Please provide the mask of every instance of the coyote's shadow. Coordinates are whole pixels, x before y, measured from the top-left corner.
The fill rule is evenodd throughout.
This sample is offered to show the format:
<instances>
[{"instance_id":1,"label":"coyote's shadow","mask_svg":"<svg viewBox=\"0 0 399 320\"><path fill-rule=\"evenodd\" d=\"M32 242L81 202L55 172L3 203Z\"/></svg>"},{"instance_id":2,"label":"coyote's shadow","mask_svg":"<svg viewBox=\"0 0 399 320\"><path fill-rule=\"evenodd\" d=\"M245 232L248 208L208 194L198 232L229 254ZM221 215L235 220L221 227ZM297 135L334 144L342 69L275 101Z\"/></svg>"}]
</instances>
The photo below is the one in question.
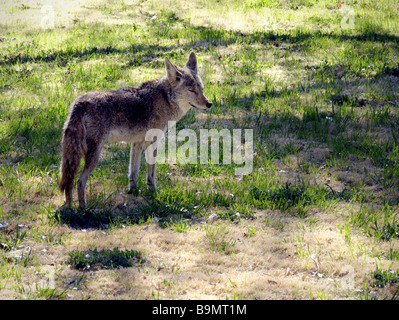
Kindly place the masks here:
<instances>
[{"instance_id":1,"label":"coyote's shadow","mask_svg":"<svg viewBox=\"0 0 399 320\"><path fill-rule=\"evenodd\" d=\"M74 229L97 229L101 230L108 229L114 226L118 227L125 225L141 224L151 222L157 223L159 226L164 227L168 225L168 223L176 221L180 219L191 219L197 215L201 209L200 206L183 205L182 203L178 202L172 204L168 204L159 200L154 196L141 197L130 203L119 203L115 205L108 204L91 203L84 209L79 209L65 206L61 207L54 212L54 219L61 224L65 224Z\"/></svg>"},{"instance_id":2,"label":"coyote's shadow","mask_svg":"<svg viewBox=\"0 0 399 320\"><path fill-rule=\"evenodd\" d=\"M61 224L65 224L69 226L74 229L109 229L111 226L122 222L124 219L117 214L111 209L95 208L87 208L83 210L70 207L60 207L54 214L55 220Z\"/></svg>"}]
</instances>

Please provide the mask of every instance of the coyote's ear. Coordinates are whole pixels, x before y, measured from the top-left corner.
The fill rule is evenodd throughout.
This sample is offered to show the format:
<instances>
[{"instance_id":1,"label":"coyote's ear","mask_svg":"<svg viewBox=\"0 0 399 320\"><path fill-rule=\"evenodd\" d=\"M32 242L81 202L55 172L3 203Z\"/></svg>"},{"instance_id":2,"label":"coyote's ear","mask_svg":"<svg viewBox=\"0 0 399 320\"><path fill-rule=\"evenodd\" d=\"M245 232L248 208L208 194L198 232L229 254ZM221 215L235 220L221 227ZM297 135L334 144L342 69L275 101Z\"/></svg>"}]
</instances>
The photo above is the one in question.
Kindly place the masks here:
<instances>
[{"instance_id":1,"label":"coyote's ear","mask_svg":"<svg viewBox=\"0 0 399 320\"><path fill-rule=\"evenodd\" d=\"M166 56L165 59L165 66L167 74L167 77L171 85L177 85L177 84L181 79L182 75L175 65L169 61L169 60Z\"/></svg>"},{"instance_id":2,"label":"coyote's ear","mask_svg":"<svg viewBox=\"0 0 399 320\"><path fill-rule=\"evenodd\" d=\"M187 67L191 70L197 73L197 58L194 52L191 52L189 56L189 58L186 64L186 68Z\"/></svg>"}]
</instances>

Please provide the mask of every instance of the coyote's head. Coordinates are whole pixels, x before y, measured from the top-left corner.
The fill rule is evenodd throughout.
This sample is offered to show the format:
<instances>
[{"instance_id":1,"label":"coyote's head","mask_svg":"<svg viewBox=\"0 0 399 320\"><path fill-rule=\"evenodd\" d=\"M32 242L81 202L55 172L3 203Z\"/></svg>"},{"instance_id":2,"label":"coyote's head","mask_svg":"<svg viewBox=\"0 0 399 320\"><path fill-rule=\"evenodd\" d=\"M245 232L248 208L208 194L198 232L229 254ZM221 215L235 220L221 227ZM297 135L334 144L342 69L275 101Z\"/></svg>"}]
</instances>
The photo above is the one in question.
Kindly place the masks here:
<instances>
[{"instance_id":1,"label":"coyote's head","mask_svg":"<svg viewBox=\"0 0 399 320\"><path fill-rule=\"evenodd\" d=\"M203 91L204 86L198 73L197 66L197 59L195 53L192 51L185 66L181 68L170 62L168 58L165 58L165 64L168 80L173 89L174 96L175 96L179 106L181 109L186 111L191 107L202 110L209 109L213 104L204 96Z\"/></svg>"}]
</instances>

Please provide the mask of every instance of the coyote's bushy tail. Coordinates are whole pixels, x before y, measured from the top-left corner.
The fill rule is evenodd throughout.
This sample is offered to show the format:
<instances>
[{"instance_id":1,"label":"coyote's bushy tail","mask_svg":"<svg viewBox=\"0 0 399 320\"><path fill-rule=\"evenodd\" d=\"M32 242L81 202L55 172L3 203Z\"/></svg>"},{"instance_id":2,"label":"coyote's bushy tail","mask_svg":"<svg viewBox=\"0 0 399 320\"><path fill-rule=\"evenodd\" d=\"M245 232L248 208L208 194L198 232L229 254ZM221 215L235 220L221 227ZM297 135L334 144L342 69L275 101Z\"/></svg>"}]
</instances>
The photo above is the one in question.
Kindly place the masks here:
<instances>
[{"instance_id":1,"label":"coyote's bushy tail","mask_svg":"<svg viewBox=\"0 0 399 320\"><path fill-rule=\"evenodd\" d=\"M86 137L85 128L83 124L81 111L80 113L78 108L74 108L67 121L63 129L62 146L62 152L60 184L61 193L65 193L65 200L70 203L72 200L72 191L75 177L79 168L80 161L85 152L86 146Z\"/></svg>"}]
</instances>

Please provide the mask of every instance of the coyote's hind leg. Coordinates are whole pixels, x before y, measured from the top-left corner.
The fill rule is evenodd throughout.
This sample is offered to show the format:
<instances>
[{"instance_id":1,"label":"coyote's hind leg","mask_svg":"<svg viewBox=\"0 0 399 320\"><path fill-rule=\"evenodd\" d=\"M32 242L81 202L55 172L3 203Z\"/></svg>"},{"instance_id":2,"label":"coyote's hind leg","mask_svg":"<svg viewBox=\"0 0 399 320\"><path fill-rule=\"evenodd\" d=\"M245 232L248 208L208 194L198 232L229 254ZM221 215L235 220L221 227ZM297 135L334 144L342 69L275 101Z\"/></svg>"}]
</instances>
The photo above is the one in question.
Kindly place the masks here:
<instances>
[{"instance_id":1,"label":"coyote's hind leg","mask_svg":"<svg viewBox=\"0 0 399 320\"><path fill-rule=\"evenodd\" d=\"M87 181L91 173L94 169L98 163L102 147L103 147L104 143L100 143L96 141L92 140L87 142L87 152L85 155L85 163L84 168L79 178L77 186L78 192L79 208L83 209L86 205L85 189L86 187Z\"/></svg>"}]
</instances>

